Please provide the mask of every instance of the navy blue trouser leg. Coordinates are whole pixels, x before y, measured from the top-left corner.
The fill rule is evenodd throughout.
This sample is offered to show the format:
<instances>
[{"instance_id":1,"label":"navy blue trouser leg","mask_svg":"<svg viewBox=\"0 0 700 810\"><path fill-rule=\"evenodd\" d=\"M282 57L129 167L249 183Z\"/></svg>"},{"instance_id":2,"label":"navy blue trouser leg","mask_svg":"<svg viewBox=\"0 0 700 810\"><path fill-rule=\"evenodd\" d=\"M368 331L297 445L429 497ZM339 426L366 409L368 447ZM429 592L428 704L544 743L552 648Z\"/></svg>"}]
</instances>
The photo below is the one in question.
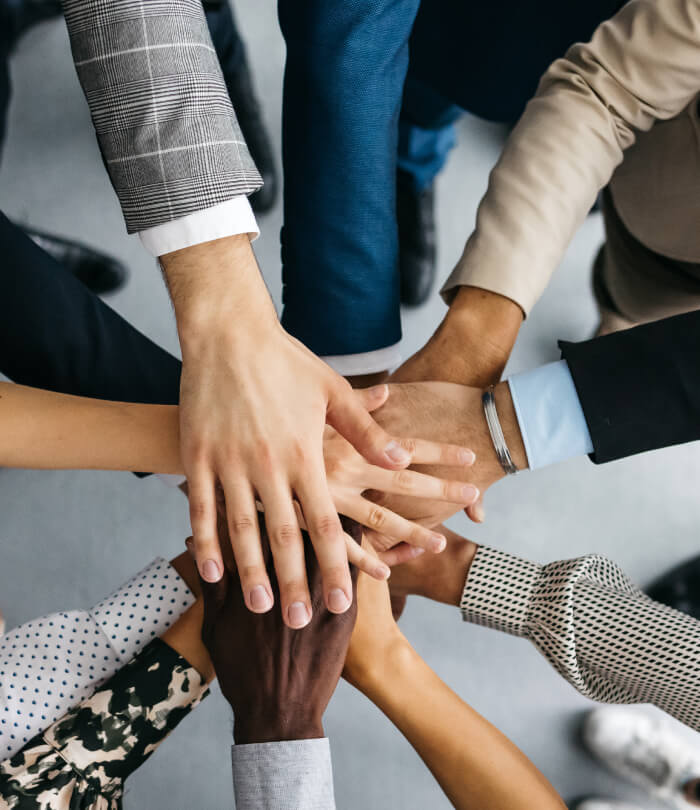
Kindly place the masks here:
<instances>
[{"instance_id":1,"label":"navy blue trouser leg","mask_svg":"<svg viewBox=\"0 0 700 810\"><path fill-rule=\"evenodd\" d=\"M180 362L133 327L30 240L23 232L0 213L0 371L16 383L72 394L112 400L151 403L176 404L179 399Z\"/></svg>"},{"instance_id":2,"label":"navy blue trouser leg","mask_svg":"<svg viewBox=\"0 0 700 810\"><path fill-rule=\"evenodd\" d=\"M283 123L284 193L284 225L282 236L284 327L319 355L333 355L364 352L396 343L401 337L395 211L396 164L399 110L408 63L408 40L420 0L345 0L335 3L324 0L279 0L280 21L287 45Z\"/></svg>"},{"instance_id":3,"label":"navy blue trouser leg","mask_svg":"<svg viewBox=\"0 0 700 810\"><path fill-rule=\"evenodd\" d=\"M426 90L434 91L444 113L455 115L454 105L485 118L511 124L518 118L546 68L574 42L588 39L597 25L617 11L622 0L552 0L479 2L466 0L346 0L339 4L314 0L279 0L280 18L288 49L283 124L285 191L283 240L284 326L319 354L360 353L394 343L400 336L395 195L399 114L408 58L408 33L410 29L410 79L425 87L424 109L415 104L414 115L423 117L430 106ZM438 149L429 131L424 141L403 144L401 161L413 150L413 166L422 160L426 165L422 181L436 171L450 146L449 137ZM405 109L401 122L417 123ZM405 102L414 94L408 86Z\"/></svg>"}]
</instances>

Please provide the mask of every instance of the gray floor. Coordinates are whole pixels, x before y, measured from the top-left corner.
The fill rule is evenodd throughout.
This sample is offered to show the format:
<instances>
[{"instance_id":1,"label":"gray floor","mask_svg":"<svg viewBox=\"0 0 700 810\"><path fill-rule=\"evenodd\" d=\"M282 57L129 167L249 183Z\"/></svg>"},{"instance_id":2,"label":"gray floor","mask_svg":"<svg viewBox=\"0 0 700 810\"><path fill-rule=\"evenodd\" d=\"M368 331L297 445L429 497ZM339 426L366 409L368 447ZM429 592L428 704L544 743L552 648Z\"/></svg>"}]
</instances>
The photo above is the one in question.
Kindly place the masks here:
<instances>
[{"instance_id":1,"label":"gray floor","mask_svg":"<svg viewBox=\"0 0 700 810\"><path fill-rule=\"evenodd\" d=\"M0 472L0 605L11 625L57 609L87 606L155 555L173 555L181 549L188 529L184 499L155 480L141 482L125 474L4 471ZM135 239L126 237L119 209L99 158L88 115L71 62L64 25L60 21L43 25L25 38L14 62L14 94L9 137L0 171L0 207L15 218L93 242L129 262L132 280L110 303L156 341L176 351L172 314L156 268ZM581 459L504 483L488 494L488 523L478 529L457 518L453 525L475 539L542 561L592 552L608 553L641 583L697 550L700 502L697 496L700 462L696 448L687 446L599 468ZM566 798L591 793L634 799L635 791L609 777L582 752L575 737L581 714L592 705L561 680L528 643L461 623L457 611L414 599L403 621L404 629L422 655L453 688L522 747ZM372 706L346 685L341 685L326 718L333 747L339 808L447 808L449 804L410 747ZM228 758L230 724L224 701L216 691L130 782L125 806L157 810L232 806ZM600 218L592 215L580 231L547 292L524 327L511 369L523 369L557 357L556 338L582 339L595 328L595 315L588 284L589 263L602 237ZM476 120L464 120L457 149L439 183L440 271L444 278L461 251L499 146L499 130ZM272 4L238 0L240 15L249 43L270 126L278 145L283 51ZM262 221L264 233L255 248L273 293L279 300L279 209ZM404 316L406 355L426 341L444 309L437 295L427 307Z\"/></svg>"}]
</instances>

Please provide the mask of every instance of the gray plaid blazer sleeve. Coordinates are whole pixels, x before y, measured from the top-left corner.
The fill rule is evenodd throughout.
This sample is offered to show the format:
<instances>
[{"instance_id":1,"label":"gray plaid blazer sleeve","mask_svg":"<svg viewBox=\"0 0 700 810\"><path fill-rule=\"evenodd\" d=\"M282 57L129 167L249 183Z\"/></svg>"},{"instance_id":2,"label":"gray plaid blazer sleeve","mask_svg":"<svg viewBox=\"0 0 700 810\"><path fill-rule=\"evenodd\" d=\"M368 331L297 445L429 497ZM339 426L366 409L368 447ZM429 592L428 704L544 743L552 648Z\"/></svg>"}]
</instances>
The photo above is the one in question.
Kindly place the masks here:
<instances>
[{"instance_id":1,"label":"gray plaid blazer sleeve","mask_svg":"<svg viewBox=\"0 0 700 810\"><path fill-rule=\"evenodd\" d=\"M246 146L227 93L217 56L213 47L200 0L62 0L77 72L87 99L103 157L122 207L129 234L176 219L259 188L263 184Z\"/></svg>"},{"instance_id":2,"label":"gray plaid blazer sleeve","mask_svg":"<svg viewBox=\"0 0 700 810\"><path fill-rule=\"evenodd\" d=\"M233 745L232 750L233 778L236 810L335 810L330 746L327 738L242 745Z\"/></svg>"}]
</instances>

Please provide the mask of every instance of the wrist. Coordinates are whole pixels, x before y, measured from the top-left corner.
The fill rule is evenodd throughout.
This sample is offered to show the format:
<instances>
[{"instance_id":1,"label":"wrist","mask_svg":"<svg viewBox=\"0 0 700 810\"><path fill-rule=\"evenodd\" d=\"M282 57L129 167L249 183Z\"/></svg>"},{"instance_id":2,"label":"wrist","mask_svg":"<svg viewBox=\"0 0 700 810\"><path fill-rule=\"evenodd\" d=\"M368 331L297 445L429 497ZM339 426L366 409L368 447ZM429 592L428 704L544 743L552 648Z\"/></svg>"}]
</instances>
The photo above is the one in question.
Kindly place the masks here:
<instances>
[{"instance_id":1,"label":"wrist","mask_svg":"<svg viewBox=\"0 0 700 810\"><path fill-rule=\"evenodd\" d=\"M346 668L343 673L343 677L376 704L380 705L386 691L392 689L392 681L397 677L396 673L401 671L402 666L411 661L416 654L406 638L396 626L396 631L390 638L385 640L379 648L363 649L361 658L355 661L350 669L346 660Z\"/></svg>"},{"instance_id":2,"label":"wrist","mask_svg":"<svg viewBox=\"0 0 700 810\"><path fill-rule=\"evenodd\" d=\"M411 685L411 672L421 659L405 637L401 636L401 640L397 638L390 648L386 649L381 657L366 668L361 678L351 682L357 688L382 711L387 712L392 703L403 700L401 691L407 684Z\"/></svg>"},{"instance_id":3,"label":"wrist","mask_svg":"<svg viewBox=\"0 0 700 810\"><path fill-rule=\"evenodd\" d=\"M456 355L463 360L464 378L453 381L465 384L484 386L499 381L514 345L523 317L521 308L508 298L479 288L463 286L459 289L438 332L445 345L445 356Z\"/></svg>"},{"instance_id":4,"label":"wrist","mask_svg":"<svg viewBox=\"0 0 700 810\"><path fill-rule=\"evenodd\" d=\"M234 741L236 745L253 744L324 738L325 734L320 716L315 716L304 710L283 712L273 708L236 713L234 720Z\"/></svg>"},{"instance_id":5,"label":"wrist","mask_svg":"<svg viewBox=\"0 0 700 810\"><path fill-rule=\"evenodd\" d=\"M517 416L508 383L504 381L497 384L494 389L494 394L496 409L509 453L513 462L518 470L524 470L528 468L527 456Z\"/></svg>"},{"instance_id":6,"label":"wrist","mask_svg":"<svg viewBox=\"0 0 700 810\"><path fill-rule=\"evenodd\" d=\"M276 314L247 235L236 235L196 245L162 256L161 264L174 307L180 340L183 345L197 344L214 331L233 335L245 333L250 327L268 319L276 320Z\"/></svg>"}]
</instances>

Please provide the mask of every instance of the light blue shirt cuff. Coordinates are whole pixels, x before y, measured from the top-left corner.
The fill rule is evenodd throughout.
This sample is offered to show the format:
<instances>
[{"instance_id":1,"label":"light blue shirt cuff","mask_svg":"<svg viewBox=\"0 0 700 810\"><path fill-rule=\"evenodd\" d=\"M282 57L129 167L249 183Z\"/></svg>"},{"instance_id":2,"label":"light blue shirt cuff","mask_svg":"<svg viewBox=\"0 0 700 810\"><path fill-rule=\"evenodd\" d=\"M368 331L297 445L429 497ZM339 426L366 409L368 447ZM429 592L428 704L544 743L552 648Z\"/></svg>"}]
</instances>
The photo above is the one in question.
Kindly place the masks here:
<instances>
[{"instance_id":1,"label":"light blue shirt cuff","mask_svg":"<svg viewBox=\"0 0 700 810\"><path fill-rule=\"evenodd\" d=\"M571 373L565 360L560 360L530 371L513 375L508 381L530 468L535 469L551 465L575 456L590 454L593 450L593 444Z\"/></svg>"}]
</instances>

